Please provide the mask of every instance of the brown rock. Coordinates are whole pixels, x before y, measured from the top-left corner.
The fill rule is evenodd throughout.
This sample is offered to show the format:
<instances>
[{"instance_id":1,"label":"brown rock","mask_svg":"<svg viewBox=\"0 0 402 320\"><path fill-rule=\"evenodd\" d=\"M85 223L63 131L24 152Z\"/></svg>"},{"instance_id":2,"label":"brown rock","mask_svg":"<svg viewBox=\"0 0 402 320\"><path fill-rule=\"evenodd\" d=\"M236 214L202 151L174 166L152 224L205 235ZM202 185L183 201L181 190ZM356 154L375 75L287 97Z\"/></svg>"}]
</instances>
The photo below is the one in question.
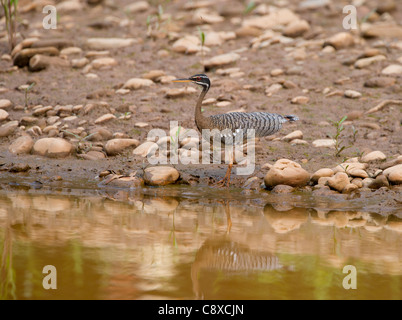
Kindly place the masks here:
<instances>
[{"instance_id":1,"label":"brown rock","mask_svg":"<svg viewBox=\"0 0 402 320\"><path fill-rule=\"evenodd\" d=\"M277 185L287 185L295 187L298 187L306 185L310 178L309 173L305 170L297 163L287 159L281 159L276 162L268 172L264 178L264 183L267 188L271 188Z\"/></svg>"},{"instance_id":2,"label":"brown rock","mask_svg":"<svg viewBox=\"0 0 402 320\"><path fill-rule=\"evenodd\" d=\"M30 136L26 135L25 135L18 138L9 146L9 151L13 154L17 154L15 155L22 154L29 154L34 144L33 140Z\"/></svg>"}]
</instances>

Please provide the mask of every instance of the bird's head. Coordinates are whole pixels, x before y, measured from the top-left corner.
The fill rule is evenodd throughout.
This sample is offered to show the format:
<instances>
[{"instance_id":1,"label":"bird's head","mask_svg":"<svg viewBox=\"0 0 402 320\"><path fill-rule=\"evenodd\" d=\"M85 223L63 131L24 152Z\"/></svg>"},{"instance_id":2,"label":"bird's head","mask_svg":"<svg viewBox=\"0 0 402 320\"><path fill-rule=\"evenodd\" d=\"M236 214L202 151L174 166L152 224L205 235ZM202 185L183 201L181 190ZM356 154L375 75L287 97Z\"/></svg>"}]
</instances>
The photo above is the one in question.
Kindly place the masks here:
<instances>
[{"instance_id":1,"label":"bird's head","mask_svg":"<svg viewBox=\"0 0 402 320\"><path fill-rule=\"evenodd\" d=\"M202 90L208 91L210 87L210 81L207 75L203 74L197 74L187 78L172 80L174 82L190 82L199 85L204 89Z\"/></svg>"}]
</instances>

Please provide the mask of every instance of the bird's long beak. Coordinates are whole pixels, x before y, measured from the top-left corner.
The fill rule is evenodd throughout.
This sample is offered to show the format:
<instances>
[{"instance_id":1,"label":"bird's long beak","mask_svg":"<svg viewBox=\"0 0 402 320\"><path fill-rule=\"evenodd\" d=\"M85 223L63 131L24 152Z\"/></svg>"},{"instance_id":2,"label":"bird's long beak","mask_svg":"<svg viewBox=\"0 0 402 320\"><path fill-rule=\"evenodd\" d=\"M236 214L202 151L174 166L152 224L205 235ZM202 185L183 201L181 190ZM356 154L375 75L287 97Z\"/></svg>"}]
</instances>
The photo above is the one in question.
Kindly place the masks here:
<instances>
[{"instance_id":1,"label":"bird's long beak","mask_svg":"<svg viewBox=\"0 0 402 320\"><path fill-rule=\"evenodd\" d=\"M187 78L181 78L183 79L177 79L171 81L173 82L189 82L193 81Z\"/></svg>"}]
</instances>

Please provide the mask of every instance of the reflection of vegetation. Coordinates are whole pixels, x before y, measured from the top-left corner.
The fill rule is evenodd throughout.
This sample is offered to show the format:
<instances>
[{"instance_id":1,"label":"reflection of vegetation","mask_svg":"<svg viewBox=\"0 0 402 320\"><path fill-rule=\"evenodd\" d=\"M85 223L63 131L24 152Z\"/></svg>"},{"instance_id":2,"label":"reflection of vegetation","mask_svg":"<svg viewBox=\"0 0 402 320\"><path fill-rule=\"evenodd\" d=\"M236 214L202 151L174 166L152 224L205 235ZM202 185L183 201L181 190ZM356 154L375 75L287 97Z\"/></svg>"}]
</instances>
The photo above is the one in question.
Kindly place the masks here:
<instances>
[{"instance_id":1,"label":"reflection of vegetation","mask_svg":"<svg viewBox=\"0 0 402 320\"><path fill-rule=\"evenodd\" d=\"M16 299L16 274L14 269L12 265L12 241L11 228L8 224L5 230L5 234L3 244L3 250L1 255L0 276L0 300L10 299Z\"/></svg>"}]
</instances>

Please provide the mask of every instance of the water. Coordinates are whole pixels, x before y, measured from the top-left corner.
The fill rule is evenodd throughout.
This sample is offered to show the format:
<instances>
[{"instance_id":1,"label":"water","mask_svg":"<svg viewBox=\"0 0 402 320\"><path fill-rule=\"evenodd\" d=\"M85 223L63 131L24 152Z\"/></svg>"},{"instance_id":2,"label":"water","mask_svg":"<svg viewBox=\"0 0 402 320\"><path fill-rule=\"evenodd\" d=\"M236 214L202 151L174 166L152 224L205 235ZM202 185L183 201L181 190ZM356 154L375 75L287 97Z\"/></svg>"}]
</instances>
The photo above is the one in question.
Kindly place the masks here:
<instances>
[{"instance_id":1,"label":"water","mask_svg":"<svg viewBox=\"0 0 402 320\"><path fill-rule=\"evenodd\" d=\"M30 188L12 188L0 191L0 246L1 258L0 275L2 299L402 299L402 220L397 213L381 214L356 208L356 204L336 199L321 201L306 195L283 195L273 196L266 193L248 196L236 191L219 191L209 188L168 187L144 189L140 191L67 189L50 190ZM57 289L44 289L43 280L46 275L42 272L45 265L55 266L57 274ZM343 267L353 265L357 271L356 288L347 290L341 285L348 273L343 273Z\"/></svg>"}]
</instances>

